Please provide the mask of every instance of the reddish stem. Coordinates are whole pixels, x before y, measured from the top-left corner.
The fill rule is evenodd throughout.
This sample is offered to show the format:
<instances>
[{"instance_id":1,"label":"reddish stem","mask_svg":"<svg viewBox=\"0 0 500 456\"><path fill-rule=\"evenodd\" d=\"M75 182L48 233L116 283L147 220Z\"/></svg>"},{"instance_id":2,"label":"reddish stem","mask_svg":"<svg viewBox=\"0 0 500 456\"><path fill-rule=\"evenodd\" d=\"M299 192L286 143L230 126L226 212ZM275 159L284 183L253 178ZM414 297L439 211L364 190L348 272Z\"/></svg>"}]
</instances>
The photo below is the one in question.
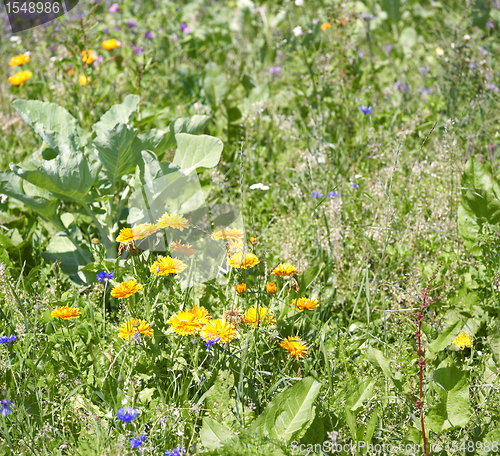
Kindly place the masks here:
<instances>
[{"instance_id":1,"label":"reddish stem","mask_svg":"<svg viewBox=\"0 0 500 456\"><path fill-rule=\"evenodd\" d=\"M421 425L423 435L424 447L424 452L425 456L430 455L427 451L427 445L426 438L424 421L423 402L423 369L425 365L425 361L422 356L421 337L421 330L422 322L424 315L424 311L427 306L427 299L429 291L429 288L426 288L424 292L422 297L423 299L421 308L420 313L418 316L418 331L416 336L418 340L418 344L419 366L420 371L419 375L420 379L420 396L419 400L416 404L420 411Z\"/></svg>"}]
</instances>

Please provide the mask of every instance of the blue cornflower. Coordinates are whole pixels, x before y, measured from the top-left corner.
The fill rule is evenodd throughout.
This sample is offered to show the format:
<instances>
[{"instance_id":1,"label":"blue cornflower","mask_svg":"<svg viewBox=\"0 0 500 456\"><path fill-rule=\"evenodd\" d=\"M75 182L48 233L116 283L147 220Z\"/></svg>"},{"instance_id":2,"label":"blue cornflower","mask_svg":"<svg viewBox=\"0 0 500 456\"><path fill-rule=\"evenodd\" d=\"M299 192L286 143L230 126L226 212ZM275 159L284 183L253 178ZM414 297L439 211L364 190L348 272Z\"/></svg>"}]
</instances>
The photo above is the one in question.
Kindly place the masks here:
<instances>
[{"instance_id":1,"label":"blue cornflower","mask_svg":"<svg viewBox=\"0 0 500 456\"><path fill-rule=\"evenodd\" d=\"M330 192L329 192L327 196L330 198L333 198L338 197L341 195L338 192L334 191Z\"/></svg>"},{"instance_id":2,"label":"blue cornflower","mask_svg":"<svg viewBox=\"0 0 500 456\"><path fill-rule=\"evenodd\" d=\"M6 399L2 399L4 400L0 400L0 412L3 417L5 417L10 414L12 413L12 411L10 407L14 405L12 402Z\"/></svg>"},{"instance_id":3,"label":"blue cornflower","mask_svg":"<svg viewBox=\"0 0 500 456\"><path fill-rule=\"evenodd\" d=\"M104 271L102 271L96 275L97 278L101 283L107 280L109 280L113 279L114 275L114 273L112 272L107 273Z\"/></svg>"},{"instance_id":4,"label":"blue cornflower","mask_svg":"<svg viewBox=\"0 0 500 456\"><path fill-rule=\"evenodd\" d=\"M212 334L210 333L206 336L208 337L202 337L204 345L207 347L207 353L211 352L210 351L210 348L221 340L220 336L216 335L215 334L212 338Z\"/></svg>"},{"instance_id":5,"label":"blue cornflower","mask_svg":"<svg viewBox=\"0 0 500 456\"><path fill-rule=\"evenodd\" d=\"M18 338L14 335L13 335L9 337L7 336L1 336L0 339L0 344L4 344L7 346L11 343L15 341Z\"/></svg>"},{"instance_id":6,"label":"blue cornflower","mask_svg":"<svg viewBox=\"0 0 500 456\"><path fill-rule=\"evenodd\" d=\"M143 434L138 438L132 438L130 442L131 449L132 448L137 448L142 445L146 438L147 437Z\"/></svg>"},{"instance_id":7,"label":"blue cornflower","mask_svg":"<svg viewBox=\"0 0 500 456\"><path fill-rule=\"evenodd\" d=\"M359 108L365 115L367 114L371 114L373 109L373 107L371 106L359 106Z\"/></svg>"},{"instance_id":8,"label":"blue cornflower","mask_svg":"<svg viewBox=\"0 0 500 456\"><path fill-rule=\"evenodd\" d=\"M131 422L134 419L138 416L138 410L135 409L131 407L127 407L126 409L122 408L120 408L117 412L117 418L121 420L125 423Z\"/></svg>"},{"instance_id":9,"label":"blue cornflower","mask_svg":"<svg viewBox=\"0 0 500 456\"><path fill-rule=\"evenodd\" d=\"M359 184L352 182L354 183L351 183L352 188L358 188L359 186Z\"/></svg>"},{"instance_id":10,"label":"blue cornflower","mask_svg":"<svg viewBox=\"0 0 500 456\"><path fill-rule=\"evenodd\" d=\"M310 196L312 198L320 198L324 195L322 193L315 190L315 191L312 192Z\"/></svg>"},{"instance_id":11,"label":"blue cornflower","mask_svg":"<svg viewBox=\"0 0 500 456\"><path fill-rule=\"evenodd\" d=\"M171 450L166 450L165 453L166 456L181 456L185 454L187 450L180 446L177 448L175 448Z\"/></svg>"}]
</instances>

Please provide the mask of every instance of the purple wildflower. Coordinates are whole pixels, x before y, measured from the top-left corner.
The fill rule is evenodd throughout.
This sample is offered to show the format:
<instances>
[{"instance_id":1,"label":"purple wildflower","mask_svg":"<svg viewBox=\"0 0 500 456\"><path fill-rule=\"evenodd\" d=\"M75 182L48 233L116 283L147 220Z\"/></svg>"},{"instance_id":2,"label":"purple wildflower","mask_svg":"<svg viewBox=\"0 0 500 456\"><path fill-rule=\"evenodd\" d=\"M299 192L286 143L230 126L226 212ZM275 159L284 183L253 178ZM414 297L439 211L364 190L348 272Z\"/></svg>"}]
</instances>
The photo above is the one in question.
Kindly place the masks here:
<instances>
[{"instance_id":1,"label":"purple wildflower","mask_svg":"<svg viewBox=\"0 0 500 456\"><path fill-rule=\"evenodd\" d=\"M5 417L10 414L12 413L12 411L10 407L14 405L12 402L6 399L2 399L4 400L0 400L0 412L3 417Z\"/></svg>"},{"instance_id":2,"label":"purple wildflower","mask_svg":"<svg viewBox=\"0 0 500 456\"><path fill-rule=\"evenodd\" d=\"M191 33L191 29L185 24L183 22L180 27L182 32L185 34L187 34Z\"/></svg>"},{"instance_id":3,"label":"purple wildflower","mask_svg":"<svg viewBox=\"0 0 500 456\"><path fill-rule=\"evenodd\" d=\"M398 90L401 92L407 93L411 91L410 90L408 86L405 82L400 81L396 81L394 88L395 91Z\"/></svg>"},{"instance_id":4,"label":"purple wildflower","mask_svg":"<svg viewBox=\"0 0 500 456\"><path fill-rule=\"evenodd\" d=\"M166 456L181 456L185 454L187 450L180 446L177 448L175 448L171 450L166 450L165 453Z\"/></svg>"},{"instance_id":5,"label":"purple wildflower","mask_svg":"<svg viewBox=\"0 0 500 456\"><path fill-rule=\"evenodd\" d=\"M489 21L486 23L486 27L490 28L494 28L494 26L493 22Z\"/></svg>"},{"instance_id":6,"label":"purple wildflower","mask_svg":"<svg viewBox=\"0 0 500 456\"><path fill-rule=\"evenodd\" d=\"M359 108L365 115L367 114L371 114L373 109L373 107L371 106L359 106Z\"/></svg>"},{"instance_id":7,"label":"purple wildflower","mask_svg":"<svg viewBox=\"0 0 500 456\"><path fill-rule=\"evenodd\" d=\"M174 41L177 41L178 40L178 36L175 32L172 37Z\"/></svg>"},{"instance_id":8,"label":"purple wildflower","mask_svg":"<svg viewBox=\"0 0 500 456\"><path fill-rule=\"evenodd\" d=\"M340 194L338 192L334 191L330 192L329 192L327 196L330 198L335 198L340 196Z\"/></svg>"},{"instance_id":9,"label":"purple wildflower","mask_svg":"<svg viewBox=\"0 0 500 456\"><path fill-rule=\"evenodd\" d=\"M471 62L469 65L469 69L474 69L479 65L475 62Z\"/></svg>"},{"instance_id":10,"label":"purple wildflower","mask_svg":"<svg viewBox=\"0 0 500 456\"><path fill-rule=\"evenodd\" d=\"M268 67L268 70L271 75L278 75L281 71L281 67L279 66L274 67L270 66L272 67Z\"/></svg>"},{"instance_id":11,"label":"purple wildflower","mask_svg":"<svg viewBox=\"0 0 500 456\"><path fill-rule=\"evenodd\" d=\"M137 448L141 446L142 446L143 442L145 441L146 437L143 433L139 438L132 438L130 442L131 449L132 448Z\"/></svg>"},{"instance_id":12,"label":"purple wildflower","mask_svg":"<svg viewBox=\"0 0 500 456\"><path fill-rule=\"evenodd\" d=\"M488 83L486 87L490 90L492 90L496 92L500 91L499 90L499 89L496 85L492 83Z\"/></svg>"},{"instance_id":13,"label":"purple wildflower","mask_svg":"<svg viewBox=\"0 0 500 456\"><path fill-rule=\"evenodd\" d=\"M134 22L130 21L128 21L127 24L128 27L131 28L135 27L136 25Z\"/></svg>"},{"instance_id":14,"label":"purple wildflower","mask_svg":"<svg viewBox=\"0 0 500 456\"><path fill-rule=\"evenodd\" d=\"M120 27L116 26L118 27L115 27L115 31L119 32L120 31Z\"/></svg>"},{"instance_id":15,"label":"purple wildflower","mask_svg":"<svg viewBox=\"0 0 500 456\"><path fill-rule=\"evenodd\" d=\"M392 50L394 46L392 46L394 45L390 43L385 45L384 46L383 44L382 49L389 54Z\"/></svg>"},{"instance_id":16,"label":"purple wildflower","mask_svg":"<svg viewBox=\"0 0 500 456\"><path fill-rule=\"evenodd\" d=\"M352 182L354 183L351 183L352 188L358 188L359 186L359 184Z\"/></svg>"},{"instance_id":17,"label":"purple wildflower","mask_svg":"<svg viewBox=\"0 0 500 456\"><path fill-rule=\"evenodd\" d=\"M150 31L146 31L144 35L145 38L153 38L154 34Z\"/></svg>"},{"instance_id":18,"label":"purple wildflower","mask_svg":"<svg viewBox=\"0 0 500 456\"><path fill-rule=\"evenodd\" d=\"M159 27L158 32L160 34L164 33L163 32L163 28L161 27Z\"/></svg>"},{"instance_id":19,"label":"purple wildflower","mask_svg":"<svg viewBox=\"0 0 500 456\"><path fill-rule=\"evenodd\" d=\"M207 353L210 353L210 348L221 340L220 336L214 335L213 338L211 333L210 333L206 336L208 337L202 337L204 345L207 347Z\"/></svg>"},{"instance_id":20,"label":"purple wildflower","mask_svg":"<svg viewBox=\"0 0 500 456\"><path fill-rule=\"evenodd\" d=\"M108 28L105 28L103 31L104 34L108 35L109 33Z\"/></svg>"},{"instance_id":21,"label":"purple wildflower","mask_svg":"<svg viewBox=\"0 0 500 456\"><path fill-rule=\"evenodd\" d=\"M478 49L480 53L481 52L484 55L488 55L489 53L490 52L486 49L480 46Z\"/></svg>"},{"instance_id":22,"label":"purple wildflower","mask_svg":"<svg viewBox=\"0 0 500 456\"><path fill-rule=\"evenodd\" d=\"M15 341L17 339L16 335L13 335L9 337L7 336L1 336L0 339L0 344L4 344L7 346L11 343Z\"/></svg>"},{"instance_id":23,"label":"purple wildflower","mask_svg":"<svg viewBox=\"0 0 500 456\"><path fill-rule=\"evenodd\" d=\"M423 88L418 88L417 91L420 94L424 96L426 96L432 93L434 91L430 88L425 88L421 87Z\"/></svg>"},{"instance_id":24,"label":"purple wildflower","mask_svg":"<svg viewBox=\"0 0 500 456\"><path fill-rule=\"evenodd\" d=\"M113 279L114 275L114 273L112 272L107 273L104 271L102 271L96 275L97 278L101 283L106 281L109 280Z\"/></svg>"},{"instance_id":25,"label":"purple wildflower","mask_svg":"<svg viewBox=\"0 0 500 456\"><path fill-rule=\"evenodd\" d=\"M109 9L109 12L112 13L116 13L118 11L119 7L120 6L116 3L113 3Z\"/></svg>"},{"instance_id":26,"label":"purple wildflower","mask_svg":"<svg viewBox=\"0 0 500 456\"><path fill-rule=\"evenodd\" d=\"M428 74L430 70L429 67L422 67L418 69L419 73L424 77Z\"/></svg>"},{"instance_id":27,"label":"purple wildflower","mask_svg":"<svg viewBox=\"0 0 500 456\"><path fill-rule=\"evenodd\" d=\"M360 15L359 13L359 18L362 19L370 20L374 18L375 17L371 14L367 13L361 13Z\"/></svg>"},{"instance_id":28,"label":"purple wildflower","mask_svg":"<svg viewBox=\"0 0 500 456\"><path fill-rule=\"evenodd\" d=\"M357 52L358 55L361 59L364 55L364 51L361 49L360 48Z\"/></svg>"},{"instance_id":29,"label":"purple wildflower","mask_svg":"<svg viewBox=\"0 0 500 456\"><path fill-rule=\"evenodd\" d=\"M131 407L127 407L126 409L122 408L120 408L117 412L117 418L121 420L125 423L131 422L134 419L138 416L138 410L135 409Z\"/></svg>"},{"instance_id":30,"label":"purple wildflower","mask_svg":"<svg viewBox=\"0 0 500 456\"><path fill-rule=\"evenodd\" d=\"M136 45L132 45L134 53L137 54L143 54L144 51L141 49L143 48L141 48Z\"/></svg>"},{"instance_id":31,"label":"purple wildflower","mask_svg":"<svg viewBox=\"0 0 500 456\"><path fill-rule=\"evenodd\" d=\"M320 198L324 195L322 193L315 190L311 193L310 197L313 198Z\"/></svg>"}]
</instances>

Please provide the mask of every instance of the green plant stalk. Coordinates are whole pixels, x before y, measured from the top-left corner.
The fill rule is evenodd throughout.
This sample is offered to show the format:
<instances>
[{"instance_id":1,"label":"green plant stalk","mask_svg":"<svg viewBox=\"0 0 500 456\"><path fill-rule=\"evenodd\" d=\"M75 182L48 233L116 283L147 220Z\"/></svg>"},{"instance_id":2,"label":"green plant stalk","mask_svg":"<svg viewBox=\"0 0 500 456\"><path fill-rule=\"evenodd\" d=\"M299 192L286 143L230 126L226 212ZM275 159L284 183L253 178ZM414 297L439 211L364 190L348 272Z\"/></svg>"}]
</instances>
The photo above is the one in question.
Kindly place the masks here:
<instances>
[{"instance_id":1,"label":"green plant stalk","mask_svg":"<svg viewBox=\"0 0 500 456\"><path fill-rule=\"evenodd\" d=\"M82 202L82 206L91 218L99 232L102 239L102 241L106 248L108 256L111 255L112 258L116 257L116 248L115 244L111 241L106 232L101 224L97 219L96 215L91 209L88 204Z\"/></svg>"}]
</instances>

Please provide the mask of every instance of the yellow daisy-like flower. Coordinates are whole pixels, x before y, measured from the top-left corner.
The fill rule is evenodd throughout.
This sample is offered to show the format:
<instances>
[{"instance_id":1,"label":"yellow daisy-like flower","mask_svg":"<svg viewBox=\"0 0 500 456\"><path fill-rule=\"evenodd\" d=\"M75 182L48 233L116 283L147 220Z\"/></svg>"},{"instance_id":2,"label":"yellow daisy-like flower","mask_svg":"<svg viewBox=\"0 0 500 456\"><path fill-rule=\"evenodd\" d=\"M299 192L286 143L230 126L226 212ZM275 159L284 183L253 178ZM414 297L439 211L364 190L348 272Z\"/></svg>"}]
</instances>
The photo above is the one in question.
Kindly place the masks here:
<instances>
[{"instance_id":1,"label":"yellow daisy-like flower","mask_svg":"<svg viewBox=\"0 0 500 456\"><path fill-rule=\"evenodd\" d=\"M83 50L81 53L83 62L88 64L89 65L93 63L98 57L98 55L92 50L90 50L86 49L88 50Z\"/></svg>"},{"instance_id":2,"label":"yellow daisy-like flower","mask_svg":"<svg viewBox=\"0 0 500 456\"><path fill-rule=\"evenodd\" d=\"M79 82L80 86L84 86L88 84L91 80L91 78L86 76L87 75L81 74L79 76Z\"/></svg>"},{"instance_id":3,"label":"yellow daisy-like flower","mask_svg":"<svg viewBox=\"0 0 500 456\"><path fill-rule=\"evenodd\" d=\"M21 85L25 82L32 77L33 73L29 70L25 70L17 73L14 75L8 78L8 81L13 85L17 86Z\"/></svg>"},{"instance_id":4,"label":"yellow daisy-like flower","mask_svg":"<svg viewBox=\"0 0 500 456\"><path fill-rule=\"evenodd\" d=\"M242 269L251 268L260 262L256 255L250 253L238 252L233 255L229 255L229 261L230 265L234 268Z\"/></svg>"},{"instance_id":5,"label":"yellow daisy-like flower","mask_svg":"<svg viewBox=\"0 0 500 456\"><path fill-rule=\"evenodd\" d=\"M244 236L244 232L238 229L221 229L214 232L213 232L211 236L213 240L232 240L239 241L243 240Z\"/></svg>"},{"instance_id":6,"label":"yellow daisy-like flower","mask_svg":"<svg viewBox=\"0 0 500 456\"><path fill-rule=\"evenodd\" d=\"M190 227L189 226L187 219L175 213L170 214L166 211L157 221L161 228L170 228L177 229L181 231Z\"/></svg>"},{"instance_id":7,"label":"yellow daisy-like flower","mask_svg":"<svg viewBox=\"0 0 500 456\"><path fill-rule=\"evenodd\" d=\"M221 337L219 343L226 343L231 341L236 338L236 331L234 327L228 322L224 319L217 319L208 323L204 326L203 331L199 334L205 338L210 337L209 334L213 337L217 336Z\"/></svg>"},{"instance_id":8,"label":"yellow daisy-like flower","mask_svg":"<svg viewBox=\"0 0 500 456\"><path fill-rule=\"evenodd\" d=\"M60 318L65 320L68 319L78 318L81 314L80 313L79 308L65 306L61 307L58 307L50 313L53 318Z\"/></svg>"},{"instance_id":9,"label":"yellow daisy-like flower","mask_svg":"<svg viewBox=\"0 0 500 456\"><path fill-rule=\"evenodd\" d=\"M123 339L128 340L138 334L142 336L151 337L153 334L153 330L149 324L145 321L134 318L131 318L131 320L126 322L120 327L118 336Z\"/></svg>"},{"instance_id":10,"label":"yellow daisy-like flower","mask_svg":"<svg viewBox=\"0 0 500 456\"><path fill-rule=\"evenodd\" d=\"M188 311L181 311L174 315L166 322L172 325L172 329L179 335L190 335L199 333L203 328L206 324L203 319L198 319L194 312Z\"/></svg>"},{"instance_id":11,"label":"yellow daisy-like flower","mask_svg":"<svg viewBox=\"0 0 500 456\"><path fill-rule=\"evenodd\" d=\"M272 282L266 284L266 290L269 294L273 294L276 293L277 289L277 287L276 283Z\"/></svg>"},{"instance_id":12,"label":"yellow daisy-like flower","mask_svg":"<svg viewBox=\"0 0 500 456\"><path fill-rule=\"evenodd\" d=\"M319 306L319 304L317 300L316 299L310 300L307 298L301 298L297 300L292 300L292 308L295 308L301 311L307 310L311 310Z\"/></svg>"},{"instance_id":13,"label":"yellow daisy-like flower","mask_svg":"<svg viewBox=\"0 0 500 456\"><path fill-rule=\"evenodd\" d=\"M246 284L244 283L240 284L238 284L234 286L234 289L239 293L244 293L246 290Z\"/></svg>"},{"instance_id":14,"label":"yellow daisy-like flower","mask_svg":"<svg viewBox=\"0 0 500 456\"><path fill-rule=\"evenodd\" d=\"M166 257L162 257L157 260L153 264L150 269L151 272L157 275L166 275L179 273L183 271L187 268L187 265L180 260L168 256Z\"/></svg>"},{"instance_id":15,"label":"yellow daisy-like flower","mask_svg":"<svg viewBox=\"0 0 500 456\"><path fill-rule=\"evenodd\" d=\"M113 297L122 299L130 297L133 294L141 290L143 285L137 283L134 279L129 281L121 282L120 284L112 289L111 294Z\"/></svg>"},{"instance_id":16,"label":"yellow daisy-like flower","mask_svg":"<svg viewBox=\"0 0 500 456\"><path fill-rule=\"evenodd\" d=\"M231 254L236 252L242 250L244 244L243 240L241 240L227 239L227 245L228 249Z\"/></svg>"},{"instance_id":17,"label":"yellow daisy-like flower","mask_svg":"<svg viewBox=\"0 0 500 456\"><path fill-rule=\"evenodd\" d=\"M192 310L187 311L191 313L192 313L202 326L203 326L210 321L211 317L211 316L206 308L202 306L198 308L198 305L195 305Z\"/></svg>"},{"instance_id":18,"label":"yellow daisy-like flower","mask_svg":"<svg viewBox=\"0 0 500 456\"><path fill-rule=\"evenodd\" d=\"M244 319L245 323L252 324L252 328L258 327L259 323L266 324L276 324L277 322L276 318L265 308L258 306L252 306L246 313Z\"/></svg>"},{"instance_id":19,"label":"yellow daisy-like flower","mask_svg":"<svg viewBox=\"0 0 500 456\"><path fill-rule=\"evenodd\" d=\"M106 40L101 43L101 47L107 50L113 50L113 49L121 47L121 42L113 38L113 39Z\"/></svg>"},{"instance_id":20,"label":"yellow daisy-like flower","mask_svg":"<svg viewBox=\"0 0 500 456\"><path fill-rule=\"evenodd\" d=\"M290 355L288 356L293 357L297 360L304 357L307 352L309 348L303 342L299 337L289 337L283 340L279 345L289 351Z\"/></svg>"},{"instance_id":21,"label":"yellow daisy-like flower","mask_svg":"<svg viewBox=\"0 0 500 456\"><path fill-rule=\"evenodd\" d=\"M250 238L250 242L253 244L257 243L258 241L257 237L254 236Z\"/></svg>"},{"instance_id":22,"label":"yellow daisy-like flower","mask_svg":"<svg viewBox=\"0 0 500 456\"><path fill-rule=\"evenodd\" d=\"M325 31L331 28L331 24L328 22L326 23L321 24L320 29L323 31Z\"/></svg>"},{"instance_id":23,"label":"yellow daisy-like flower","mask_svg":"<svg viewBox=\"0 0 500 456\"><path fill-rule=\"evenodd\" d=\"M117 238L116 237L116 242L124 243L125 242L130 242L136 240L140 240L145 238L152 234L156 233L159 229L158 225L150 223L144 223L132 228L122 228Z\"/></svg>"},{"instance_id":24,"label":"yellow daisy-like flower","mask_svg":"<svg viewBox=\"0 0 500 456\"><path fill-rule=\"evenodd\" d=\"M461 331L459 335L453 340L453 343L461 350L462 350L466 347L471 348L473 343L473 337L469 334L463 331Z\"/></svg>"},{"instance_id":25,"label":"yellow daisy-like flower","mask_svg":"<svg viewBox=\"0 0 500 456\"><path fill-rule=\"evenodd\" d=\"M436 46L435 51L438 56L443 56L445 52L443 48L439 47L437 47Z\"/></svg>"},{"instance_id":26,"label":"yellow daisy-like flower","mask_svg":"<svg viewBox=\"0 0 500 456\"><path fill-rule=\"evenodd\" d=\"M188 244L182 244L180 240L171 243L169 247L170 247L171 252L175 252L182 253L187 255L191 255L195 253L196 253L197 249L191 249L192 245Z\"/></svg>"},{"instance_id":27,"label":"yellow daisy-like flower","mask_svg":"<svg viewBox=\"0 0 500 456\"><path fill-rule=\"evenodd\" d=\"M29 62L30 61L30 57L29 55L21 54L13 57L12 57L9 63L9 66L19 66Z\"/></svg>"},{"instance_id":28,"label":"yellow daisy-like flower","mask_svg":"<svg viewBox=\"0 0 500 456\"><path fill-rule=\"evenodd\" d=\"M292 275L297 273L297 269L295 267L288 263L280 263L271 273L271 275L280 276L287 276Z\"/></svg>"}]
</instances>

